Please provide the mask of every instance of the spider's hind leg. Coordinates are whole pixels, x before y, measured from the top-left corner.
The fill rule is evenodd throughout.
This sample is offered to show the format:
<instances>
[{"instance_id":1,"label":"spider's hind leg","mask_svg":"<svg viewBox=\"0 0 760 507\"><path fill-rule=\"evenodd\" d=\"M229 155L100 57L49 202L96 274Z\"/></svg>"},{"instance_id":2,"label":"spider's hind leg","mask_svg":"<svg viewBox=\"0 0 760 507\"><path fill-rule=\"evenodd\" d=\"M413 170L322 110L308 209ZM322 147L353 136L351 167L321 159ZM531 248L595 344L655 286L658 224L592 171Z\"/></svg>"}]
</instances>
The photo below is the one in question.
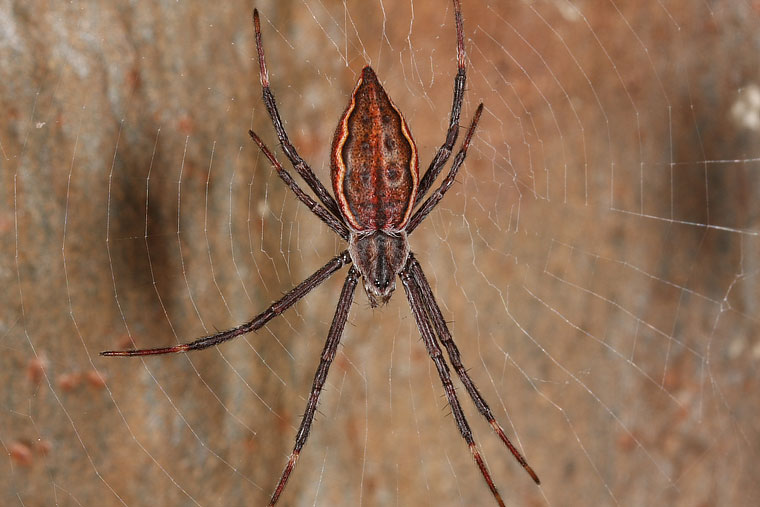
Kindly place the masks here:
<instances>
[{"instance_id":1,"label":"spider's hind leg","mask_svg":"<svg viewBox=\"0 0 760 507\"><path fill-rule=\"evenodd\" d=\"M318 203L301 189L292 177L275 158L272 152L254 131L249 130L249 135L270 162L286 185L293 191L297 198L309 208L314 214L343 239L349 240L349 231L342 219L335 218L327 209Z\"/></svg>"},{"instance_id":2,"label":"spider's hind leg","mask_svg":"<svg viewBox=\"0 0 760 507\"><path fill-rule=\"evenodd\" d=\"M466 80L466 74L463 26L461 11L461 6L459 0L455 0L454 5L457 42L457 73L454 80L454 90L449 125L444 143L436 153L420 182L416 199L415 205L420 203L441 171L451 154L459 132L459 124Z\"/></svg>"},{"instance_id":3,"label":"spider's hind leg","mask_svg":"<svg viewBox=\"0 0 760 507\"><path fill-rule=\"evenodd\" d=\"M268 72L261 35L260 21L258 11L254 9L253 16L254 28L260 71L260 77L263 94L263 100L271 119L279 141L284 152L297 172L314 192L322 203L336 219L340 219L342 216L335 200L316 176L311 168L301 157L290 141L279 114L274 95L271 90Z\"/></svg>"},{"instance_id":4,"label":"spider's hind leg","mask_svg":"<svg viewBox=\"0 0 760 507\"><path fill-rule=\"evenodd\" d=\"M449 172L441 184L424 202L413 215L409 221L407 227L407 233L411 234L414 230L437 205L452 185L459 170L465 159L471 141L483 110L483 103L480 103L474 115L464 140L460 149L455 157Z\"/></svg>"}]
</instances>

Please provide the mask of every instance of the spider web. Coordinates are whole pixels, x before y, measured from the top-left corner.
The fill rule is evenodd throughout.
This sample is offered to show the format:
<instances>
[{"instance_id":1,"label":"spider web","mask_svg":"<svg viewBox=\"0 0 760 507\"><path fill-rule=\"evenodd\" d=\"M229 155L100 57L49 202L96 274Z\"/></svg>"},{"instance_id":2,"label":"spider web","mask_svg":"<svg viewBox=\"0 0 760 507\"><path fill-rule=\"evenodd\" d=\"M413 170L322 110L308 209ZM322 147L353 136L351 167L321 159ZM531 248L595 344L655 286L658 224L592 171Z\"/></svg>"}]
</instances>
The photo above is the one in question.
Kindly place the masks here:
<instances>
[{"instance_id":1,"label":"spider web","mask_svg":"<svg viewBox=\"0 0 760 507\"><path fill-rule=\"evenodd\" d=\"M569 1L509 2L462 0L469 74L461 124L466 124L481 100L486 108L466 162L449 194L411 239L472 376L502 425L543 481L540 489L520 470L461 389L457 391L497 485L511 505L752 505L760 499L754 471L759 447L756 369L760 360L758 268L760 221L760 79L755 54L759 7L758 1ZM7 454L0 469L2 505L261 505L267 501L291 449L343 278L345 269L259 332L205 352L143 359L100 358L104 349L162 346L183 342L248 320L343 249L345 245L293 198L246 136L249 126L277 146L260 95L247 2L183 2L0 3L0 134L2 263L0 444ZM493 502L459 434L400 287L387 307L372 310L360 288L308 442L283 496L282 505L488 505ZM363 64L371 64L410 124L424 168L444 138L456 60L453 12L448 2L377 1L258 3L274 92L291 139L324 183L329 182L328 151L332 133Z\"/></svg>"}]
</instances>

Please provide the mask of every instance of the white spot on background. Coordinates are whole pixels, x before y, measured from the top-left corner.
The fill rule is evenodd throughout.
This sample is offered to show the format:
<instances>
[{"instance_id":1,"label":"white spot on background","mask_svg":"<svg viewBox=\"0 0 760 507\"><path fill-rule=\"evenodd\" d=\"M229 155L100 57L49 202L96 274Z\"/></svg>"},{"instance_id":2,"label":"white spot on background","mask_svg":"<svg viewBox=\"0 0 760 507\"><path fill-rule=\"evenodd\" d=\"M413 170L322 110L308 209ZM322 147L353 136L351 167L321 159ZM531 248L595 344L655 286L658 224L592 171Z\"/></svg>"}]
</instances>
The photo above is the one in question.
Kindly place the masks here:
<instances>
[{"instance_id":1,"label":"white spot on background","mask_svg":"<svg viewBox=\"0 0 760 507\"><path fill-rule=\"evenodd\" d=\"M579 21L581 17L577 7L570 2L566 0L556 0L556 6L560 13L566 21L570 21L572 22Z\"/></svg>"},{"instance_id":2,"label":"white spot on background","mask_svg":"<svg viewBox=\"0 0 760 507\"><path fill-rule=\"evenodd\" d=\"M23 45L18 35L17 25L14 22L13 16L4 16L0 16L0 47L10 48L17 51L22 51Z\"/></svg>"},{"instance_id":3,"label":"white spot on background","mask_svg":"<svg viewBox=\"0 0 760 507\"><path fill-rule=\"evenodd\" d=\"M731 115L738 127L756 131L760 129L760 87L755 84L751 84L739 90L739 95L737 99L731 107Z\"/></svg>"}]
</instances>

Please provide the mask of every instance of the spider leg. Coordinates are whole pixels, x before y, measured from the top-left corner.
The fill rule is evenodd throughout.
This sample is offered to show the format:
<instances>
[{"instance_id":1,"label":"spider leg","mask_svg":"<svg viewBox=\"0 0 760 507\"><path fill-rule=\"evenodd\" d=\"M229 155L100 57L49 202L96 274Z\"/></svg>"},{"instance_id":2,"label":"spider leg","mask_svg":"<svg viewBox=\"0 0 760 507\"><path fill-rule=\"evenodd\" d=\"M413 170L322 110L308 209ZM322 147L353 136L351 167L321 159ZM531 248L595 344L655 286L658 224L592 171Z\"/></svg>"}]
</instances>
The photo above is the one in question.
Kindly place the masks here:
<instances>
[{"instance_id":1,"label":"spider leg","mask_svg":"<svg viewBox=\"0 0 760 507\"><path fill-rule=\"evenodd\" d=\"M439 307L436 302L428 282L418 261L411 254L408 263L408 269L419 292L423 304L439 338L447 350L449 360L479 411L485 418L515 458L532 478L536 484L540 484L540 480L525 459L508 438L499 424L495 419L489 406L478 390L461 361L461 355L449 331Z\"/></svg>"},{"instance_id":2,"label":"spider leg","mask_svg":"<svg viewBox=\"0 0 760 507\"><path fill-rule=\"evenodd\" d=\"M253 140L268 159L273 166L277 171L280 177L295 194L299 200L305 204L313 213L340 236L345 240L349 240L349 233L348 229L342 220L336 219L331 213L302 190L291 176L275 158L273 154L254 131L249 130L249 134Z\"/></svg>"},{"instance_id":3,"label":"spider leg","mask_svg":"<svg viewBox=\"0 0 760 507\"><path fill-rule=\"evenodd\" d=\"M346 322L356 286L360 277L359 271L353 265L349 271L342 290L328 335L321 355L321 359L315 375L311 391L302 421L296 436L295 444L286 466L268 504L272 507L278 500L298 459L299 455L307 440L316 410L319 398L328 374L329 368L335 356Z\"/></svg>"},{"instance_id":4,"label":"spider leg","mask_svg":"<svg viewBox=\"0 0 760 507\"><path fill-rule=\"evenodd\" d=\"M466 79L463 27L460 0L454 0L455 19L457 36L457 73L454 80L454 92L449 125L444 144L440 147L420 182L415 201L415 206L420 203L441 171L451 154L459 132L459 123Z\"/></svg>"},{"instance_id":5,"label":"spider leg","mask_svg":"<svg viewBox=\"0 0 760 507\"><path fill-rule=\"evenodd\" d=\"M470 428L458 399L452 382L449 368L445 361L440 347L437 342L427 314L424 299L411 271L409 262L400 275L407 297L419 330L429 354L437 369L456 423L462 436L467 444L480 471L495 499L501 507L505 505L496 487L485 463L476 445Z\"/></svg>"},{"instance_id":6,"label":"spider leg","mask_svg":"<svg viewBox=\"0 0 760 507\"><path fill-rule=\"evenodd\" d=\"M280 299L250 321L234 328L201 338L192 342L171 347L114 351L105 351L100 353L101 356L137 356L166 354L199 350L214 346L249 332L258 330L273 318L282 313L329 277L343 266L351 262L349 251L344 251L288 292Z\"/></svg>"},{"instance_id":7,"label":"spider leg","mask_svg":"<svg viewBox=\"0 0 760 507\"><path fill-rule=\"evenodd\" d=\"M278 138L283 150L297 172L315 193L324 206L337 218L341 219L342 215L335 200L316 176L310 167L300 156L290 141L281 120L277 107L274 95L271 90L270 86L268 70L266 66L265 56L262 42L259 16L258 11L254 8L253 17L255 35L260 71L260 78L263 91L263 99L267 110L270 116Z\"/></svg>"},{"instance_id":8,"label":"spider leg","mask_svg":"<svg viewBox=\"0 0 760 507\"><path fill-rule=\"evenodd\" d=\"M459 169L465 159L471 140L480 118L483 108L482 102L478 107L474 115L462 145L454 159L451 169L442 183L425 201L416 211L408 223L407 228L407 233L411 234L420 223L437 205L453 183Z\"/></svg>"}]
</instances>

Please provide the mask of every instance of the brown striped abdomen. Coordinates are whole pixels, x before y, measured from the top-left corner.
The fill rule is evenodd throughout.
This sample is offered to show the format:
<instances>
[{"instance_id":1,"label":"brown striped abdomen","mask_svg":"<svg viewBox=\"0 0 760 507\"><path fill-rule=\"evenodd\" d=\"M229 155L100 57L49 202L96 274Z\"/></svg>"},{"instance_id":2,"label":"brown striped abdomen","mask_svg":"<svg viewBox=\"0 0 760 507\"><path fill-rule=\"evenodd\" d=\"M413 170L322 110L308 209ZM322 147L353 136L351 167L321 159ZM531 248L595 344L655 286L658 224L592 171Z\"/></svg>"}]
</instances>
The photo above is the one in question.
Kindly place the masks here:
<instances>
[{"instance_id":1,"label":"brown striped abdomen","mask_svg":"<svg viewBox=\"0 0 760 507\"><path fill-rule=\"evenodd\" d=\"M349 104L337 127L333 142L331 160L333 188L342 213L351 227L358 231L386 230L393 231L401 229L408 221L416 194L419 179L417 150L406 123L400 112L391 101L371 68L365 67L353 93Z\"/></svg>"}]
</instances>

